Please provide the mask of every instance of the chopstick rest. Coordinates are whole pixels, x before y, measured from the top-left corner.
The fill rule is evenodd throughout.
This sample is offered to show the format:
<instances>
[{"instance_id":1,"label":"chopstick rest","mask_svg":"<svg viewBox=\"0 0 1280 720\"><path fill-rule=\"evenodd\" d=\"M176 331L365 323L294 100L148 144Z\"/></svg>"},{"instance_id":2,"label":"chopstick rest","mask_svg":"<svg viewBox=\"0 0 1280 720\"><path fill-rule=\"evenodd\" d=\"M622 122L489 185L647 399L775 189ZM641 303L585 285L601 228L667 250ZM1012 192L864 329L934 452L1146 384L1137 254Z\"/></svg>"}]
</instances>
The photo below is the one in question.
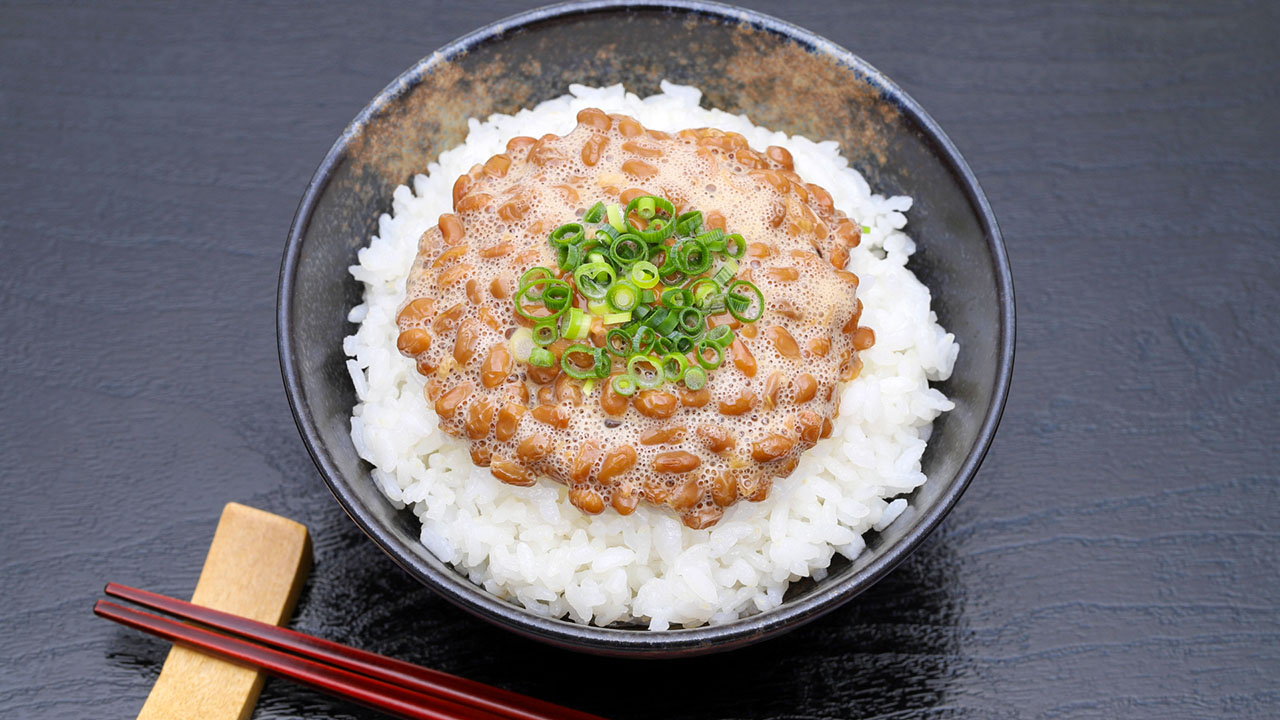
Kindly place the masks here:
<instances>
[{"instance_id":1,"label":"chopstick rest","mask_svg":"<svg viewBox=\"0 0 1280 720\"><path fill-rule=\"evenodd\" d=\"M191 602L275 625L288 621L311 565L311 543L305 526L288 519L237 503L225 505ZM176 645L170 651L156 683L138 716L139 720L248 720L253 710L265 677L261 672Z\"/></svg>"}]
</instances>

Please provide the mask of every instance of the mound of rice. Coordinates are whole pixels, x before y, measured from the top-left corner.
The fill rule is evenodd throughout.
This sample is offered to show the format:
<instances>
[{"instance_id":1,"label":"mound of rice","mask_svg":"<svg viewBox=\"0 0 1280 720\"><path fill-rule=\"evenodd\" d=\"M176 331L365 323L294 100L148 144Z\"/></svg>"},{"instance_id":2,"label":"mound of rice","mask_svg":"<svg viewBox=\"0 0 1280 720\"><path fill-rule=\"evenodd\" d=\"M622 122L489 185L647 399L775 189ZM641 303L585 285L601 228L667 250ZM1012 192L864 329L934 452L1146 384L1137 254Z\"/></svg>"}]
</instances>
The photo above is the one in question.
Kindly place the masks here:
<instances>
[{"instance_id":1,"label":"mound of rice","mask_svg":"<svg viewBox=\"0 0 1280 720\"><path fill-rule=\"evenodd\" d=\"M699 107L700 90L663 82L662 93L642 99L618 86L597 89L572 84L569 94L512 115L495 114L484 123L471 118L466 143L444 153L408 186L395 189L392 214L380 216L378 231L350 273L365 286L364 303L352 309L348 320L360 326L343 344L357 396L350 432L360 456L373 465L372 477L392 503L412 508L422 524L421 543L477 584L538 614L600 625L636 621L654 629L725 622L780 605L788 583L809 576L821 579L836 552L852 559L865 549L862 533L885 528L908 506L903 496L926 481L920 462L933 419L954 405L928 382L948 378L959 348L930 310L930 291L904 266L916 246L903 230L912 198L875 196L864 179L841 157L836 141L817 143L753 125L747 117ZM688 530L671 512L641 504L631 516L586 516L568 503L566 487L547 478L528 488L507 486L471 463L466 443L443 434L423 396L424 380L396 349L396 316L420 235L451 209L451 184L472 166L503 150L509 137L562 134L574 129L576 112L588 106L631 115L648 127L667 131L708 126L742 133L756 150L780 144L793 154L797 174L829 190L837 207L870 229L848 263L861 280L862 323L876 330L876 345L862 354L862 375L841 389L841 411L832 435L805 454L792 476L777 481L765 502L734 504L718 524L706 530Z\"/></svg>"}]
</instances>

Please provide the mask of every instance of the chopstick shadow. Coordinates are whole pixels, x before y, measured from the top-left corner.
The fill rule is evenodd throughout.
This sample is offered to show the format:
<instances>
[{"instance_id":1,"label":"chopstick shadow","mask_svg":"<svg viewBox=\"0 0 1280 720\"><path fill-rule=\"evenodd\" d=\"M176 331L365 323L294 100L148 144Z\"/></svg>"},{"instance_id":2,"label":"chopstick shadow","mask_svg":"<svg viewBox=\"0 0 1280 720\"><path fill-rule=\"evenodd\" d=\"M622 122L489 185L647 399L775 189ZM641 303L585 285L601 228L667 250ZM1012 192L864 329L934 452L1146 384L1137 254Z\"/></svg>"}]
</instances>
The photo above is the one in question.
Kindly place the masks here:
<instances>
[{"instance_id":1,"label":"chopstick shadow","mask_svg":"<svg viewBox=\"0 0 1280 720\"><path fill-rule=\"evenodd\" d=\"M302 631L619 720L630 718L849 718L918 712L941 706L954 679L971 669L960 647L965 628L961 587L945 526L891 574L844 607L783 637L726 654L675 660L627 660L595 657L555 649L488 625L451 606L412 580L358 533L317 551L317 568L305 590L292 626ZM255 718L309 717L382 718L379 714L283 681L268 681Z\"/></svg>"}]
</instances>

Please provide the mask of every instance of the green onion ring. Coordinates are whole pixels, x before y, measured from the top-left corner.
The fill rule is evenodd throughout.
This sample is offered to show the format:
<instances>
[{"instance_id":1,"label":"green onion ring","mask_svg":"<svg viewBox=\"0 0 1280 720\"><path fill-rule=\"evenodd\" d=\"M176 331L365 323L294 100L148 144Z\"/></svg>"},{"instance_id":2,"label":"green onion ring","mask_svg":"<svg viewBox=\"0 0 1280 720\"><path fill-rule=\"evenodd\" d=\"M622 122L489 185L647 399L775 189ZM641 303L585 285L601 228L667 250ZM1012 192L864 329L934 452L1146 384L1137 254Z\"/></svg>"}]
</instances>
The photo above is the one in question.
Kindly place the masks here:
<instances>
[{"instance_id":1,"label":"green onion ring","mask_svg":"<svg viewBox=\"0 0 1280 720\"><path fill-rule=\"evenodd\" d=\"M685 335L690 335L699 334L705 329L705 320L703 314L699 309L692 307L688 307L681 309L677 314L677 326L681 333Z\"/></svg>"},{"instance_id":2,"label":"green onion ring","mask_svg":"<svg viewBox=\"0 0 1280 720\"><path fill-rule=\"evenodd\" d=\"M536 347L531 350L529 357L529 364L538 367L551 367L555 359L554 355L551 351L541 347Z\"/></svg>"},{"instance_id":3,"label":"green onion ring","mask_svg":"<svg viewBox=\"0 0 1280 720\"><path fill-rule=\"evenodd\" d=\"M608 287L605 296L605 301L613 312L629 312L635 309L641 298L641 291L628 281L623 280L615 282Z\"/></svg>"},{"instance_id":4,"label":"green onion ring","mask_svg":"<svg viewBox=\"0 0 1280 720\"><path fill-rule=\"evenodd\" d=\"M613 239L608 252L608 258L623 270L639 262L647 260L648 252L647 244L636 235L631 233L621 233Z\"/></svg>"},{"instance_id":5,"label":"green onion ring","mask_svg":"<svg viewBox=\"0 0 1280 720\"><path fill-rule=\"evenodd\" d=\"M638 387L647 389L659 387L663 382L664 377L660 361L652 356L637 354L630 358L627 365L628 373ZM642 373L639 368L640 364L647 364L652 368L652 372Z\"/></svg>"},{"instance_id":6,"label":"green onion ring","mask_svg":"<svg viewBox=\"0 0 1280 720\"><path fill-rule=\"evenodd\" d=\"M549 240L553 246L564 246L578 244L585 238L585 232L583 226L578 223L566 223L555 230L549 235Z\"/></svg>"},{"instance_id":7,"label":"green onion ring","mask_svg":"<svg viewBox=\"0 0 1280 720\"><path fill-rule=\"evenodd\" d=\"M713 229L705 233L696 236L696 239L704 243L708 249L714 252L724 252L726 248L725 233L721 230L717 228Z\"/></svg>"},{"instance_id":8,"label":"green onion ring","mask_svg":"<svg viewBox=\"0 0 1280 720\"><path fill-rule=\"evenodd\" d=\"M683 378L684 383L688 389L696 391L704 387L707 381L707 374L701 367L691 367L686 372Z\"/></svg>"},{"instance_id":9,"label":"green onion ring","mask_svg":"<svg viewBox=\"0 0 1280 720\"><path fill-rule=\"evenodd\" d=\"M658 340L658 336L651 326L641 325L636 331L632 339L632 354L641 354L649 352L653 349Z\"/></svg>"},{"instance_id":10,"label":"green onion ring","mask_svg":"<svg viewBox=\"0 0 1280 720\"><path fill-rule=\"evenodd\" d=\"M674 229L674 205L668 200L655 196L650 195L636 197L629 202L622 214L622 219L626 230L637 235L647 243L652 244L659 243L669 237ZM658 229L640 230L631 225L630 216L640 204L642 200L646 202L652 201L656 209L665 213L667 217L663 219L654 214L655 221L662 220ZM650 222L651 227L655 224Z\"/></svg>"},{"instance_id":11,"label":"green onion ring","mask_svg":"<svg viewBox=\"0 0 1280 720\"><path fill-rule=\"evenodd\" d=\"M602 202L598 202L584 214L584 221L588 223L599 223L605 214L605 204Z\"/></svg>"},{"instance_id":12,"label":"green onion ring","mask_svg":"<svg viewBox=\"0 0 1280 720\"><path fill-rule=\"evenodd\" d=\"M634 395L637 388L636 383L630 375L624 374L614 375L611 381L612 388L615 393L622 396L627 397Z\"/></svg>"},{"instance_id":13,"label":"green onion ring","mask_svg":"<svg viewBox=\"0 0 1280 720\"><path fill-rule=\"evenodd\" d=\"M610 328L606 335L605 344L604 348L612 355L623 358L630 357L633 339L622 327Z\"/></svg>"},{"instance_id":14,"label":"green onion ring","mask_svg":"<svg viewBox=\"0 0 1280 720\"><path fill-rule=\"evenodd\" d=\"M659 272L657 267L652 263L646 260L641 260L632 265L629 274L629 278L634 285L642 289L647 289L655 287L659 281Z\"/></svg>"},{"instance_id":15,"label":"green onion ring","mask_svg":"<svg viewBox=\"0 0 1280 720\"><path fill-rule=\"evenodd\" d=\"M680 215L676 220L676 234L686 236L692 236L701 228L703 217L701 211L690 211Z\"/></svg>"},{"instance_id":16,"label":"green onion ring","mask_svg":"<svg viewBox=\"0 0 1280 720\"><path fill-rule=\"evenodd\" d=\"M719 345L704 338L695 344L695 359L698 365L707 370L711 370L718 367L723 363L724 357L724 348ZM703 353L707 350L711 350L714 355L714 361L707 359Z\"/></svg>"},{"instance_id":17,"label":"green onion ring","mask_svg":"<svg viewBox=\"0 0 1280 720\"><path fill-rule=\"evenodd\" d=\"M518 287L523 287L529 284L534 280L545 278L554 278L554 273L548 268L541 266L534 266L525 272L520 278L517 284ZM541 291L535 296L529 296L528 299L536 301L541 299Z\"/></svg>"},{"instance_id":18,"label":"green onion ring","mask_svg":"<svg viewBox=\"0 0 1280 720\"><path fill-rule=\"evenodd\" d=\"M582 344L575 344L566 349L561 358L561 368L566 374L575 379L585 379L596 376L596 370L598 363L596 352L598 348ZM570 359L576 353L582 353L592 358L591 368L584 371Z\"/></svg>"},{"instance_id":19,"label":"green onion ring","mask_svg":"<svg viewBox=\"0 0 1280 720\"><path fill-rule=\"evenodd\" d=\"M559 331L555 319L541 321L535 324L533 331L533 339L534 343L540 346L547 346L555 342L559 337Z\"/></svg>"},{"instance_id":20,"label":"green onion ring","mask_svg":"<svg viewBox=\"0 0 1280 720\"><path fill-rule=\"evenodd\" d=\"M693 295L688 289L680 288L671 288L664 291L661 296L661 304L665 307L671 310L676 310L686 308L692 306L693 302Z\"/></svg>"},{"instance_id":21,"label":"green onion ring","mask_svg":"<svg viewBox=\"0 0 1280 720\"><path fill-rule=\"evenodd\" d=\"M744 256L748 245L742 235L735 233L725 236L726 244L726 252L731 258L738 259Z\"/></svg>"},{"instance_id":22,"label":"green onion ring","mask_svg":"<svg viewBox=\"0 0 1280 720\"><path fill-rule=\"evenodd\" d=\"M672 352L663 356L661 363L662 370L665 378L673 383L678 382L683 378L685 371L689 368L690 364L688 359L685 355L678 352ZM674 363L676 368L672 371L670 363Z\"/></svg>"},{"instance_id":23,"label":"green onion ring","mask_svg":"<svg viewBox=\"0 0 1280 720\"><path fill-rule=\"evenodd\" d=\"M613 267L606 262L592 262L585 265L579 266L574 272L574 279L579 293L588 298L597 300L604 299L610 285L616 280L616 272ZM603 282L599 279L602 275L608 277Z\"/></svg>"},{"instance_id":24,"label":"green onion ring","mask_svg":"<svg viewBox=\"0 0 1280 720\"><path fill-rule=\"evenodd\" d=\"M726 289L728 294L726 300L728 310L733 317L742 322L752 323L760 319L764 310L764 300L762 292L751 282L743 280L737 280L729 285ZM754 295L758 304L758 309L753 317L747 317L736 309L730 300L740 300L746 303L744 309L750 307L750 299L733 292L740 287L744 287Z\"/></svg>"},{"instance_id":25,"label":"green onion ring","mask_svg":"<svg viewBox=\"0 0 1280 720\"><path fill-rule=\"evenodd\" d=\"M513 300L517 314L528 319L536 321L546 318L558 318L568 307L567 298L572 296L572 289L567 282L551 277L540 277L523 284L514 296ZM537 297L543 301L543 306L552 311L552 315L546 316L535 315L524 309L522 304L528 297L530 291L541 286L545 286ZM557 304L563 300L563 304Z\"/></svg>"},{"instance_id":26,"label":"green onion ring","mask_svg":"<svg viewBox=\"0 0 1280 720\"><path fill-rule=\"evenodd\" d=\"M569 340L582 340L589 334L592 321L591 316L583 312L578 308L575 307L570 310L569 314L565 316L565 325L562 335Z\"/></svg>"},{"instance_id":27,"label":"green onion ring","mask_svg":"<svg viewBox=\"0 0 1280 720\"><path fill-rule=\"evenodd\" d=\"M711 329L707 334L704 339L722 348L726 347L732 343L734 336L734 331L727 325L720 325Z\"/></svg>"},{"instance_id":28,"label":"green onion ring","mask_svg":"<svg viewBox=\"0 0 1280 720\"><path fill-rule=\"evenodd\" d=\"M557 259L557 263L561 270L568 272L575 270L581 263L583 259L583 253L581 245L569 245L556 248Z\"/></svg>"},{"instance_id":29,"label":"green onion ring","mask_svg":"<svg viewBox=\"0 0 1280 720\"><path fill-rule=\"evenodd\" d=\"M712 263L712 254L705 243L696 238L685 240L678 250L678 255L683 272L689 275L697 275L709 269Z\"/></svg>"},{"instance_id":30,"label":"green onion ring","mask_svg":"<svg viewBox=\"0 0 1280 720\"><path fill-rule=\"evenodd\" d=\"M643 219L648 220L654 217L656 209L655 199L652 195L639 198L636 209L637 214Z\"/></svg>"}]
</instances>

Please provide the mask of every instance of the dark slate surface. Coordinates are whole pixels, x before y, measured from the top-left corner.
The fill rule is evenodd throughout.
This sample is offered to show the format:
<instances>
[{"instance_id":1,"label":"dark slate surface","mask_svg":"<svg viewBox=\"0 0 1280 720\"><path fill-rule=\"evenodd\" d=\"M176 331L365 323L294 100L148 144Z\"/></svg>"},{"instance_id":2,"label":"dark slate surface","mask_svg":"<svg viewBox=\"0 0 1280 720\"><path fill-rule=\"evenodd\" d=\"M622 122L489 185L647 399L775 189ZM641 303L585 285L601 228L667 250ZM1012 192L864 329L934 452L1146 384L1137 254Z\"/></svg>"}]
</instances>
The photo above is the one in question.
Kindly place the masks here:
<instances>
[{"instance_id":1,"label":"dark slate surface","mask_svg":"<svg viewBox=\"0 0 1280 720\"><path fill-rule=\"evenodd\" d=\"M346 122L390 79L431 49L481 24L524 8L521 3L268 4L264 6L6 3L0 9L0 435L5 520L0 523L0 715L9 718L133 717L165 655L166 644L93 618L90 605L108 578L183 596L191 591L222 503L234 499L293 517L313 529L318 561L294 624L303 630L618 718L1236 718L1280 715L1277 402L1280 397L1280 229L1278 7L1265 3L993 3L961 9L920 2L823 5L755 0L747 4L816 30L859 53L903 85L949 131L980 177L1005 230L1020 300L1018 364L1005 420L982 472L937 534L886 580L835 614L778 640L727 656L642 664L592 659L545 648L474 621L413 583L353 527L324 488L298 438L281 389L273 333L274 286L285 232L307 178ZM373 714L283 682L269 681L255 718L365 718Z\"/></svg>"}]
</instances>

